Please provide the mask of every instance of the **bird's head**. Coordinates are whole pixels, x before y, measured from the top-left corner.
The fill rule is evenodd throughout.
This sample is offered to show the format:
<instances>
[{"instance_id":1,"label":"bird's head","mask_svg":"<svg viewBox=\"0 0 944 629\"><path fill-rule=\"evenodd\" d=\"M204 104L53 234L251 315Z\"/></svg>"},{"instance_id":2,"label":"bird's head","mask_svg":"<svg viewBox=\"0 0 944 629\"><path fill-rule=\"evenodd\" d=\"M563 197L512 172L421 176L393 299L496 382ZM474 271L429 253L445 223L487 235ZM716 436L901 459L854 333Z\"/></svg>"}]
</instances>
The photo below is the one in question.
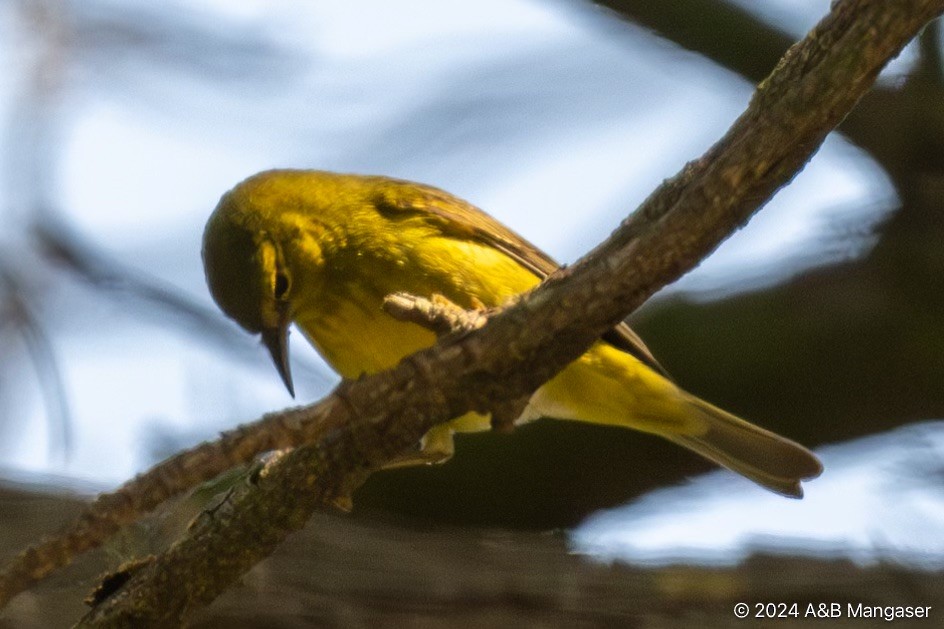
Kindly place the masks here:
<instances>
[{"instance_id":1,"label":"bird's head","mask_svg":"<svg viewBox=\"0 0 944 629\"><path fill-rule=\"evenodd\" d=\"M223 196L207 223L203 239L202 257L208 286L215 301L224 312L250 333L260 334L287 389L294 396L288 349L288 329L292 319L291 296L293 286L292 277L282 250L283 237L280 223L278 200L267 194L254 194L257 182L250 180L241 184Z\"/></svg>"}]
</instances>

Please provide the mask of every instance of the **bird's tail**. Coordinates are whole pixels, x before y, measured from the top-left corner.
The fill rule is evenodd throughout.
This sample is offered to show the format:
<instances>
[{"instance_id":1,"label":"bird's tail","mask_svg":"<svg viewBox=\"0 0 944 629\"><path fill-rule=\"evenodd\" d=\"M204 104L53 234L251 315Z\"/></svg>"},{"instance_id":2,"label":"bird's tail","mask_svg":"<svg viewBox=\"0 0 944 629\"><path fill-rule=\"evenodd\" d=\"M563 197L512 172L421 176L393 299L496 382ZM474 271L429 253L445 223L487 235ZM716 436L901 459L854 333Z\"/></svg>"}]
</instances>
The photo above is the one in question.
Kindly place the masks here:
<instances>
[{"instance_id":1,"label":"bird's tail","mask_svg":"<svg viewBox=\"0 0 944 629\"><path fill-rule=\"evenodd\" d=\"M800 498L804 495L800 482L817 477L822 471L822 464L814 454L799 444L740 419L702 400L686 394L693 410L704 423L704 430L691 434L662 434L668 439L744 476L769 490L788 497Z\"/></svg>"}]
</instances>

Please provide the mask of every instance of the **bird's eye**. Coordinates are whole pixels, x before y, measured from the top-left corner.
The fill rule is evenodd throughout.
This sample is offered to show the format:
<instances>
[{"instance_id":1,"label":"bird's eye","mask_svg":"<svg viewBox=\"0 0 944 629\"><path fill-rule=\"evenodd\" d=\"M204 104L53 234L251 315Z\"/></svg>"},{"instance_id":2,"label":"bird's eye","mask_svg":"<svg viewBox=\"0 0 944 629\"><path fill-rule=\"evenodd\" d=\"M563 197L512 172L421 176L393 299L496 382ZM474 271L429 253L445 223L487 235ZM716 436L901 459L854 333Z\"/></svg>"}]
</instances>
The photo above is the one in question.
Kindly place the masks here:
<instances>
[{"instance_id":1,"label":"bird's eye","mask_svg":"<svg viewBox=\"0 0 944 629\"><path fill-rule=\"evenodd\" d=\"M284 299L289 289L289 280L287 275L283 272L280 271L276 273L274 291L274 295L277 300L281 300Z\"/></svg>"}]
</instances>

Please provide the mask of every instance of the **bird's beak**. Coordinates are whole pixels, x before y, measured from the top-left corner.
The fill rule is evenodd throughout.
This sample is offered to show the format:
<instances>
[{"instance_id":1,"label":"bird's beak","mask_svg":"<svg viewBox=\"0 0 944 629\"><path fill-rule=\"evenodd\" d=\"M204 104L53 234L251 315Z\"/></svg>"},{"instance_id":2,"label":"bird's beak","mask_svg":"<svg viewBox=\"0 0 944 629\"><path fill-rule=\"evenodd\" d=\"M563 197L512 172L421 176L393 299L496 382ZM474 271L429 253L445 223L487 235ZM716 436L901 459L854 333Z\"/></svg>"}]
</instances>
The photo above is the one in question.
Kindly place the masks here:
<instances>
[{"instance_id":1,"label":"bird's beak","mask_svg":"<svg viewBox=\"0 0 944 629\"><path fill-rule=\"evenodd\" d=\"M264 343L269 350L278 372L291 396L295 396L291 373L289 360L288 339L288 324L284 324L271 328L267 328L262 331L262 339Z\"/></svg>"}]
</instances>

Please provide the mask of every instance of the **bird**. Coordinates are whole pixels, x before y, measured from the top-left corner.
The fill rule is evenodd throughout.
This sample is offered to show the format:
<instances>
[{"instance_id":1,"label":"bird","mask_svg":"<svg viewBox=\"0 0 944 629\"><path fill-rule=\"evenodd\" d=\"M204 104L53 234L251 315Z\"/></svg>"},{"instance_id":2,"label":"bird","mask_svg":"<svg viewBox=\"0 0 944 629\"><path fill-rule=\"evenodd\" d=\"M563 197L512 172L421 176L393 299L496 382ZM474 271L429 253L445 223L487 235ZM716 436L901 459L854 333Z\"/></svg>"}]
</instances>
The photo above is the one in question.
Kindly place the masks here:
<instances>
[{"instance_id":1,"label":"bird","mask_svg":"<svg viewBox=\"0 0 944 629\"><path fill-rule=\"evenodd\" d=\"M289 393L295 396L289 361L288 333L292 323L339 375L347 380L393 368L402 358L436 343L435 334L422 326L394 318L382 308L385 297L400 292L428 298L442 297L465 309L497 306L532 288L560 267L550 256L472 204L436 187L395 178L294 169L275 169L252 175L224 194L208 219L203 237L202 258L209 291L221 310L249 333L260 335ZM783 496L802 498L802 482L817 477L823 469L816 455L797 443L739 418L685 391L672 379L635 332L624 322L607 332L580 357L535 391L515 424L545 417L634 429L666 438ZM471 412L430 429L412 453L390 463L390 467L444 462L454 455L453 433L489 430L489 416Z\"/></svg>"}]
</instances>

